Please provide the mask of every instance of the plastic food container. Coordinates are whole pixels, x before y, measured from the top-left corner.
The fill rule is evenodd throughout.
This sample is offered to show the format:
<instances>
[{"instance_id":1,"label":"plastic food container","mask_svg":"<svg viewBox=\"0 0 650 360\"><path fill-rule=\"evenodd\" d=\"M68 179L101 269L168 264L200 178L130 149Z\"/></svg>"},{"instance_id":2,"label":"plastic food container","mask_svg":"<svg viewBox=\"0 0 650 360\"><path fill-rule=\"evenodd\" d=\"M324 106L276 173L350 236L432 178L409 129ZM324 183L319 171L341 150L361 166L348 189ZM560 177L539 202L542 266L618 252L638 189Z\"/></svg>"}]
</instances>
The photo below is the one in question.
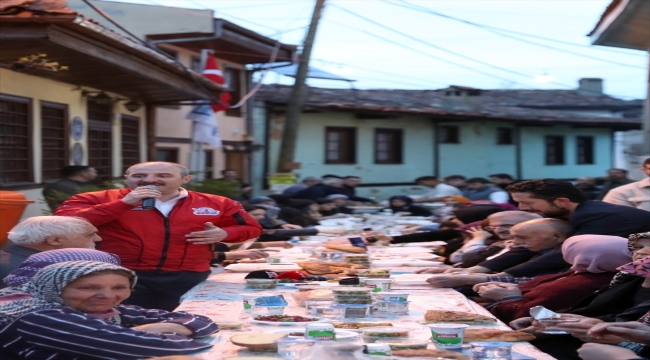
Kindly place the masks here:
<instances>
[{"instance_id":1,"label":"plastic food container","mask_svg":"<svg viewBox=\"0 0 650 360\"><path fill-rule=\"evenodd\" d=\"M322 252L320 256L320 259L324 261L341 262L343 261L345 254L346 253L340 252Z\"/></svg>"},{"instance_id":2,"label":"plastic food container","mask_svg":"<svg viewBox=\"0 0 650 360\"><path fill-rule=\"evenodd\" d=\"M379 293L375 293L371 296L376 299L382 301L400 301L404 302L408 300L409 293L385 292L381 292Z\"/></svg>"},{"instance_id":3,"label":"plastic food container","mask_svg":"<svg viewBox=\"0 0 650 360\"><path fill-rule=\"evenodd\" d=\"M340 304L335 306L335 307L343 309L343 318L359 318L368 317L370 312L371 305L367 304Z\"/></svg>"},{"instance_id":4,"label":"plastic food container","mask_svg":"<svg viewBox=\"0 0 650 360\"><path fill-rule=\"evenodd\" d=\"M311 308L311 313L310 313L312 317L316 317L334 319L338 319L343 317L344 313L344 309L340 307L334 306L315 306Z\"/></svg>"},{"instance_id":5,"label":"plastic food container","mask_svg":"<svg viewBox=\"0 0 650 360\"><path fill-rule=\"evenodd\" d=\"M331 289L332 293L336 296L340 295L349 296L358 296L363 295L370 296L371 290L367 288L349 287L351 288L345 287L341 287L339 288L335 288Z\"/></svg>"},{"instance_id":6,"label":"plastic food container","mask_svg":"<svg viewBox=\"0 0 650 360\"><path fill-rule=\"evenodd\" d=\"M310 310L314 307L325 307L333 305L333 301L305 301L305 307L307 311L312 311Z\"/></svg>"},{"instance_id":7,"label":"plastic food container","mask_svg":"<svg viewBox=\"0 0 650 360\"><path fill-rule=\"evenodd\" d=\"M357 274L361 277L366 277L372 279L386 279L390 278L390 270L359 270Z\"/></svg>"},{"instance_id":8,"label":"plastic food container","mask_svg":"<svg viewBox=\"0 0 650 360\"><path fill-rule=\"evenodd\" d=\"M373 300L371 296L367 295L335 295L335 300L340 304L372 304Z\"/></svg>"},{"instance_id":9,"label":"plastic food container","mask_svg":"<svg viewBox=\"0 0 650 360\"><path fill-rule=\"evenodd\" d=\"M272 289L276 288L279 281L278 279L246 279L246 287L250 289Z\"/></svg>"},{"instance_id":10,"label":"plastic food container","mask_svg":"<svg viewBox=\"0 0 650 360\"><path fill-rule=\"evenodd\" d=\"M410 331L412 331L408 328L394 327L372 327L368 328L361 328L363 339L366 342L374 343L375 341L384 339L385 340L409 340Z\"/></svg>"},{"instance_id":11,"label":"plastic food container","mask_svg":"<svg viewBox=\"0 0 650 360\"><path fill-rule=\"evenodd\" d=\"M285 306L261 306L255 305L253 308L253 314L256 316L277 315L283 315L284 313Z\"/></svg>"},{"instance_id":12,"label":"plastic food container","mask_svg":"<svg viewBox=\"0 0 650 360\"><path fill-rule=\"evenodd\" d=\"M321 323L313 323L311 324L307 324L305 331L305 339L309 340L324 341L336 341L335 327L331 324Z\"/></svg>"},{"instance_id":13,"label":"plastic food container","mask_svg":"<svg viewBox=\"0 0 650 360\"><path fill-rule=\"evenodd\" d=\"M431 330L433 342L438 349L454 349L461 348L462 346L464 335L464 330L469 326L465 324L437 323L427 325Z\"/></svg>"},{"instance_id":14,"label":"plastic food container","mask_svg":"<svg viewBox=\"0 0 650 360\"><path fill-rule=\"evenodd\" d=\"M431 342L428 340L377 340L377 343L381 343L389 345L392 351L403 350L413 350L426 349Z\"/></svg>"},{"instance_id":15,"label":"plastic food container","mask_svg":"<svg viewBox=\"0 0 650 360\"><path fill-rule=\"evenodd\" d=\"M373 306L373 313L398 314L403 315L408 314L410 301L377 301Z\"/></svg>"}]
</instances>

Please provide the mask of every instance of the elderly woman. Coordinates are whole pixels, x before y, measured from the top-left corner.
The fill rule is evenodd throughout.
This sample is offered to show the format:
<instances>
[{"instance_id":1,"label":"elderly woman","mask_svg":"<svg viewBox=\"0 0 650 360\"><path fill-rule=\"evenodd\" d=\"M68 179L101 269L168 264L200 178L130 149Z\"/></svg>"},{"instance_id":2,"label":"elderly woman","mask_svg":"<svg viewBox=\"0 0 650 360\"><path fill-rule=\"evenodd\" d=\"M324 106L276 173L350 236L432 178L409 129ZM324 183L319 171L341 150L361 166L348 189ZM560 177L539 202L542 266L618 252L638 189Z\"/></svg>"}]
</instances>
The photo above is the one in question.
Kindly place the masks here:
<instances>
[{"instance_id":1,"label":"elderly woman","mask_svg":"<svg viewBox=\"0 0 650 360\"><path fill-rule=\"evenodd\" d=\"M616 268L631 261L632 257L627 247L627 240L620 237L600 235L580 235L571 237L562 244L562 252L564 260L571 265L570 271L557 274L541 276L520 285L501 283L484 283L475 285L474 289L482 298L497 301L488 307L492 313L505 323L529 314L530 307L543 306L555 311L571 307L580 299L608 284L616 273Z\"/></svg>"},{"instance_id":2,"label":"elderly woman","mask_svg":"<svg viewBox=\"0 0 650 360\"><path fill-rule=\"evenodd\" d=\"M388 209L392 210L393 213L403 212L407 212L414 216L423 216L427 217L432 215L431 211L423 207L419 206L413 205L413 199L407 196L397 195L389 198L389 205Z\"/></svg>"},{"instance_id":3,"label":"elderly woman","mask_svg":"<svg viewBox=\"0 0 650 360\"><path fill-rule=\"evenodd\" d=\"M135 306L118 305L130 295L136 280L135 274L128 269L112 264L90 261L69 261L47 266L40 270L27 284L25 289L33 298L0 304L0 353L2 358L23 359L116 359L125 360L160 356L189 354L213 346L192 338L207 336L219 330L209 318L181 312L168 312L160 310L148 310Z\"/></svg>"},{"instance_id":4,"label":"elderly woman","mask_svg":"<svg viewBox=\"0 0 650 360\"><path fill-rule=\"evenodd\" d=\"M639 269L650 267L650 232L630 235L628 243L629 250L633 253L633 263L620 267L618 273L609 285L584 298L568 310L562 311L563 316L580 318L581 322L561 324L558 328L571 333L573 335L556 335L551 337L539 335L537 340L531 342L536 347L558 359L562 360L579 359L577 350L586 341L597 341L586 334L594 325L604 322L622 322L648 320L647 312L650 311L650 275L646 272L642 275ZM531 317L523 317L510 323L511 328L532 332L537 329ZM598 339L597 342L618 344L623 340L614 339L613 342L608 342L604 339Z\"/></svg>"},{"instance_id":5,"label":"elderly woman","mask_svg":"<svg viewBox=\"0 0 650 360\"><path fill-rule=\"evenodd\" d=\"M0 302L11 301L21 299L31 298L31 295L25 292L25 286L35 275L38 271L47 266L61 262L82 260L102 262L116 265L120 265L120 258L116 255L92 249L70 248L65 248L40 252L29 256L21 265L6 276L3 281L7 287L0 290Z\"/></svg>"}]
</instances>

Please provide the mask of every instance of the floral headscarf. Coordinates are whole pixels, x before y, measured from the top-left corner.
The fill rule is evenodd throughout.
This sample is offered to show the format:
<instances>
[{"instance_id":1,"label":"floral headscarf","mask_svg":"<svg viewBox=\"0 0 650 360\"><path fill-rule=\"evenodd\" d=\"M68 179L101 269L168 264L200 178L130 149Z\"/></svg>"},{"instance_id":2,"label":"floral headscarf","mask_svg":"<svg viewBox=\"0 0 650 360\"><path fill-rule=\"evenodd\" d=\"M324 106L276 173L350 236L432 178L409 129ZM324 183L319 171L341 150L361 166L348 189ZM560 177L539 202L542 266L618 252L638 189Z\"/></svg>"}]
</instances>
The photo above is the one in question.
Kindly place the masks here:
<instances>
[{"instance_id":1,"label":"floral headscarf","mask_svg":"<svg viewBox=\"0 0 650 360\"><path fill-rule=\"evenodd\" d=\"M635 275L647 278L650 278L650 257L646 257L618 267L618 270L625 272L629 274Z\"/></svg>"},{"instance_id":2,"label":"floral headscarf","mask_svg":"<svg viewBox=\"0 0 650 360\"><path fill-rule=\"evenodd\" d=\"M32 312L45 309L67 307L60 295L64 288L73 281L81 277L92 274L96 272L108 270L119 270L127 272L133 275L130 281L131 290L135 284L136 276L134 272L118 265L92 261L68 261L47 266L40 270L25 286L25 292L32 296L32 299L18 300L0 304L0 327L5 326L25 315ZM107 320L119 324L119 316L114 316Z\"/></svg>"},{"instance_id":3,"label":"floral headscarf","mask_svg":"<svg viewBox=\"0 0 650 360\"><path fill-rule=\"evenodd\" d=\"M116 265L120 265L120 258L116 255L97 250L90 249L70 248L60 249L40 252L30 256L16 269L2 280L7 286L14 287L22 285L30 281L39 270L47 266L61 262L72 261L77 261L81 260L103 262Z\"/></svg>"},{"instance_id":4,"label":"floral headscarf","mask_svg":"<svg viewBox=\"0 0 650 360\"><path fill-rule=\"evenodd\" d=\"M635 246L639 239L650 239L650 232L644 232L646 233L641 233L633 234L629 235L628 240L628 248L629 248L631 252L635 251Z\"/></svg>"},{"instance_id":5,"label":"floral headscarf","mask_svg":"<svg viewBox=\"0 0 650 360\"><path fill-rule=\"evenodd\" d=\"M641 233L633 234L629 235L628 240L628 248L630 252L634 253L636 244L640 239L645 239L650 238L650 232ZM614 277L610 283L610 287L618 286L623 283L634 277L635 276L623 271L619 271Z\"/></svg>"}]
</instances>

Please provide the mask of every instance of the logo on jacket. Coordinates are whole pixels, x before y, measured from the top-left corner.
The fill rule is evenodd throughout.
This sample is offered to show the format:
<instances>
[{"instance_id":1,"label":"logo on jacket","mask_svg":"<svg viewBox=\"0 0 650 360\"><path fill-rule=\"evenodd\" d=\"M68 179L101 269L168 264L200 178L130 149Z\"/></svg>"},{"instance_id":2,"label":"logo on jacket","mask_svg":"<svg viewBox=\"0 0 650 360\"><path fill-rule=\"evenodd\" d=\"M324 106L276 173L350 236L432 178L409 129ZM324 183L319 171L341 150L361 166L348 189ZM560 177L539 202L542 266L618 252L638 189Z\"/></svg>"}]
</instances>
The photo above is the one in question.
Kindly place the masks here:
<instances>
[{"instance_id":1,"label":"logo on jacket","mask_svg":"<svg viewBox=\"0 0 650 360\"><path fill-rule=\"evenodd\" d=\"M192 208L193 210L194 215L216 215L220 214L220 211L207 207L203 207L199 208Z\"/></svg>"}]
</instances>

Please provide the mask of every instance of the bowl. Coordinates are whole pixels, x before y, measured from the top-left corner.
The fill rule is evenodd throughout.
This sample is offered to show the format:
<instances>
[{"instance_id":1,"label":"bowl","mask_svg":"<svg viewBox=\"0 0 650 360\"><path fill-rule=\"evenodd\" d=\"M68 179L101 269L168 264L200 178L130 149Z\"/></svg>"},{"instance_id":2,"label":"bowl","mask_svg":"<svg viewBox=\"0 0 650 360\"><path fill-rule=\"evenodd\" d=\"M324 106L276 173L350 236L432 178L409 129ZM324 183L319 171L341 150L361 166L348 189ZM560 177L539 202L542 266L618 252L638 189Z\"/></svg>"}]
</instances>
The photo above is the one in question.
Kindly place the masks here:
<instances>
[{"instance_id":1,"label":"bowl","mask_svg":"<svg viewBox=\"0 0 650 360\"><path fill-rule=\"evenodd\" d=\"M428 340L377 340L376 343L383 343L389 345L392 351L403 350L415 350L426 349L431 342Z\"/></svg>"},{"instance_id":2,"label":"bowl","mask_svg":"<svg viewBox=\"0 0 650 360\"><path fill-rule=\"evenodd\" d=\"M253 289L272 289L276 288L279 281L278 279L245 279L246 283L246 288Z\"/></svg>"},{"instance_id":3,"label":"bowl","mask_svg":"<svg viewBox=\"0 0 650 360\"><path fill-rule=\"evenodd\" d=\"M244 334L237 334L230 337L230 341L235 345L248 348L252 352L278 352L278 347L276 341L286 337L286 334L249 333L246 333Z\"/></svg>"}]
</instances>

